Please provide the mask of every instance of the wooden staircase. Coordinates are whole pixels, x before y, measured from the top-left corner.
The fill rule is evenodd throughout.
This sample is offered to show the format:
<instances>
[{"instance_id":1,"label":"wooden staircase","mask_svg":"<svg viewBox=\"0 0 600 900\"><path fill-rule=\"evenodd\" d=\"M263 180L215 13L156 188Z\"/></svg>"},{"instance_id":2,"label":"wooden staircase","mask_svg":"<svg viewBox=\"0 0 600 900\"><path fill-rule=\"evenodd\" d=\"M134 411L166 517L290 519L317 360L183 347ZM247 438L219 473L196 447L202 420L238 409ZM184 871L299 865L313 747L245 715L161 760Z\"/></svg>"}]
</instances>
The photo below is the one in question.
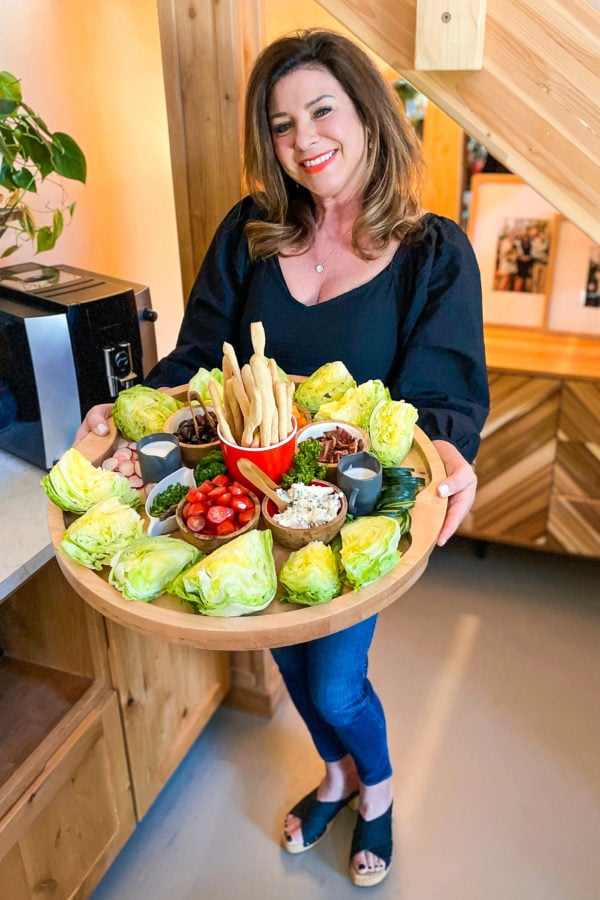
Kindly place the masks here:
<instances>
[{"instance_id":1,"label":"wooden staircase","mask_svg":"<svg viewBox=\"0 0 600 900\"><path fill-rule=\"evenodd\" d=\"M414 67L417 0L318 0L340 23L461 125L511 171L519 175L593 239L600 244L600 12L582 0L486 0L484 53L481 70L419 71ZM447 0L448 10L461 6L460 0Z\"/></svg>"}]
</instances>

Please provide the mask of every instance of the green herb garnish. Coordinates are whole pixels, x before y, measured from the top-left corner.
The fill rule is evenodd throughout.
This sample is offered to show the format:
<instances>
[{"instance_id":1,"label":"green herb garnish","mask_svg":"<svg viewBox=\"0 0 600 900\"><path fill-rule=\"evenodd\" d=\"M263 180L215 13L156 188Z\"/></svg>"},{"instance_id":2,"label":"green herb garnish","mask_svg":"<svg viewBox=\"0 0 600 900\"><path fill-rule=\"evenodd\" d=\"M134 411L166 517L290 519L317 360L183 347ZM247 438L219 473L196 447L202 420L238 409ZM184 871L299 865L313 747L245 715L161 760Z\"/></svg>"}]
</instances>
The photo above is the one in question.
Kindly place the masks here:
<instances>
[{"instance_id":1,"label":"green herb garnish","mask_svg":"<svg viewBox=\"0 0 600 900\"><path fill-rule=\"evenodd\" d=\"M281 483L282 487L287 488L296 483L302 483L306 484L315 479L323 478L327 471L326 465L317 461L322 449L321 442L315 439L308 439L299 443L297 451L294 455L291 468L282 478Z\"/></svg>"},{"instance_id":2,"label":"green herb garnish","mask_svg":"<svg viewBox=\"0 0 600 900\"><path fill-rule=\"evenodd\" d=\"M194 470L194 476L196 485L200 485L206 480L210 480L219 474L225 474L227 472L222 451L215 449L206 454L197 464Z\"/></svg>"},{"instance_id":3,"label":"green herb garnish","mask_svg":"<svg viewBox=\"0 0 600 900\"><path fill-rule=\"evenodd\" d=\"M190 488L186 485L178 483L170 486L156 496L153 501L150 507L150 515L156 518L163 517L166 512L172 508L176 507L179 502L187 493Z\"/></svg>"}]
</instances>

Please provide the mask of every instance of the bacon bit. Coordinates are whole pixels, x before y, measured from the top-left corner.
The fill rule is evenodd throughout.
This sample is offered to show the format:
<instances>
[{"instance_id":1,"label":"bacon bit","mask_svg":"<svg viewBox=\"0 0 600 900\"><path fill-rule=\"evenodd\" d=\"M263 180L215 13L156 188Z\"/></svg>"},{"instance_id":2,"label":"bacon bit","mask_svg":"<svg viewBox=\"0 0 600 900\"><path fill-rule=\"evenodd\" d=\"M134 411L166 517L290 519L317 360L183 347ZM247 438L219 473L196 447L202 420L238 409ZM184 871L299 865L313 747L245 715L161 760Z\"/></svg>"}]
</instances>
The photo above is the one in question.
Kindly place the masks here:
<instances>
[{"instance_id":1,"label":"bacon bit","mask_svg":"<svg viewBox=\"0 0 600 900\"><path fill-rule=\"evenodd\" d=\"M318 462L329 464L337 464L340 458L349 454L359 452L364 449L364 441L360 438L356 438L345 429L337 426L335 429L328 430L320 437L315 438L322 444L322 450L318 458Z\"/></svg>"}]
</instances>

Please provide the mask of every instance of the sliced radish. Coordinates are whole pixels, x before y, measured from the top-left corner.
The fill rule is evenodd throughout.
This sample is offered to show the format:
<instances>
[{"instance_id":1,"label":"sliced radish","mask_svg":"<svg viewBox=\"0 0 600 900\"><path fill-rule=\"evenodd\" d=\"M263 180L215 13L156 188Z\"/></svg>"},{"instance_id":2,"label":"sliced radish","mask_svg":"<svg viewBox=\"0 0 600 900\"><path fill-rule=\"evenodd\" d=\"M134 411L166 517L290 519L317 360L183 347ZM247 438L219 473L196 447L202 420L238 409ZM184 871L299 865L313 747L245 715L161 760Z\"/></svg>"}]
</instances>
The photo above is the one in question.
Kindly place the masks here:
<instances>
[{"instance_id":1,"label":"sliced radish","mask_svg":"<svg viewBox=\"0 0 600 900\"><path fill-rule=\"evenodd\" d=\"M139 488L143 487L144 483L142 478L136 475L133 475L128 478L129 483L132 488Z\"/></svg>"},{"instance_id":2,"label":"sliced radish","mask_svg":"<svg viewBox=\"0 0 600 900\"><path fill-rule=\"evenodd\" d=\"M122 448L115 451L114 457L119 460L130 460L132 457L132 451L128 448Z\"/></svg>"},{"instance_id":3,"label":"sliced radish","mask_svg":"<svg viewBox=\"0 0 600 900\"><path fill-rule=\"evenodd\" d=\"M139 462L136 459L134 462L134 469L135 475L140 476L141 476L141 471Z\"/></svg>"},{"instance_id":4,"label":"sliced radish","mask_svg":"<svg viewBox=\"0 0 600 900\"><path fill-rule=\"evenodd\" d=\"M114 457L110 457L105 459L102 464L102 468L108 470L113 471L119 468L119 461Z\"/></svg>"},{"instance_id":5,"label":"sliced radish","mask_svg":"<svg viewBox=\"0 0 600 900\"><path fill-rule=\"evenodd\" d=\"M135 474L134 463L130 460L121 460L119 466L119 473L128 478L130 476Z\"/></svg>"}]
</instances>

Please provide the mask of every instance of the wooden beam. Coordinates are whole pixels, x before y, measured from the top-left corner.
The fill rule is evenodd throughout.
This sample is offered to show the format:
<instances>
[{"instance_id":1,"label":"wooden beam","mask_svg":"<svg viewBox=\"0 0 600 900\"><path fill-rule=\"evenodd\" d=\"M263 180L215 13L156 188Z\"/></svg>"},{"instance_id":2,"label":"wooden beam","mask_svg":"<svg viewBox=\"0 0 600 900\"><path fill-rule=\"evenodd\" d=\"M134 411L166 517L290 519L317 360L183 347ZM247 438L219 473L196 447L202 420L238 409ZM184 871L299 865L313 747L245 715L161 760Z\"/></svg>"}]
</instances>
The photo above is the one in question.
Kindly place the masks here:
<instances>
[{"instance_id":1,"label":"wooden beam","mask_svg":"<svg viewBox=\"0 0 600 900\"><path fill-rule=\"evenodd\" d=\"M415 69L427 71L442 70L477 70L482 68L484 44L487 0L417 0L417 9L415 43Z\"/></svg>"}]
</instances>

